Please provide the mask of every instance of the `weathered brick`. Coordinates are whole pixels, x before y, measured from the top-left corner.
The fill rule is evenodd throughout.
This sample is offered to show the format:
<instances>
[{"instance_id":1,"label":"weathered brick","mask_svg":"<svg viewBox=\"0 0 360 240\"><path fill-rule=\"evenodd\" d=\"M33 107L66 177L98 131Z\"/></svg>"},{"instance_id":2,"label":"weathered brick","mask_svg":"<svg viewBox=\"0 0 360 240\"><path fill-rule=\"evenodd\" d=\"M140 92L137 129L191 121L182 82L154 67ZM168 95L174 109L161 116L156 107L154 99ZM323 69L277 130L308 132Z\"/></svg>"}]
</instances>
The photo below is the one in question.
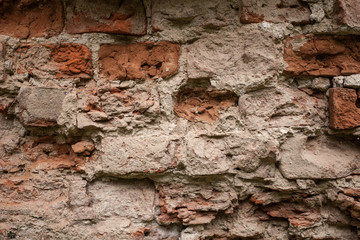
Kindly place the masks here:
<instances>
[{"instance_id":1,"label":"weathered brick","mask_svg":"<svg viewBox=\"0 0 360 240\"><path fill-rule=\"evenodd\" d=\"M99 62L101 66L101 72L102 76L110 80L118 79L122 80L129 79L145 79L162 77L163 78L170 76L177 72L178 68L178 63L180 51L180 46L177 44L166 42L161 42L157 43L151 42L146 42L144 43L140 43L116 45L102 45L99 51Z\"/></svg>"},{"instance_id":2,"label":"weathered brick","mask_svg":"<svg viewBox=\"0 0 360 240\"><path fill-rule=\"evenodd\" d=\"M90 140L82 140L84 141L77 142L77 143L72 145L71 147L74 152L77 153L83 153L85 155L89 155L95 148L94 143Z\"/></svg>"},{"instance_id":3,"label":"weathered brick","mask_svg":"<svg viewBox=\"0 0 360 240\"><path fill-rule=\"evenodd\" d=\"M94 154L94 148L92 153L86 156L75 153L71 148L71 144L64 142L59 143L54 137L50 136L45 136L43 137L31 137L27 138L25 142L22 146L23 152L23 156L19 159L26 160L24 168L31 172L35 172L40 170L44 170L59 169L59 168L66 169L70 169L80 171L82 171L85 161L95 159L97 154Z\"/></svg>"},{"instance_id":4,"label":"weathered brick","mask_svg":"<svg viewBox=\"0 0 360 240\"><path fill-rule=\"evenodd\" d=\"M73 207L75 207L88 206L91 200L90 196L86 193L87 181L81 179L77 179L73 181L71 181L69 188L69 205Z\"/></svg>"},{"instance_id":5,"label":"weathered brick","mask_svg":"<svg viewBox=\"0 0 360 240\"><path fill-rule=\"evenodd\" d=\"M0 2L0 34L7 35L14 37L20 38L43 37L50 37L61 33L64 25L63 18L63 6L61 0L41 0L37 1L31 0L4 0Z\"/></svg>"},{"instance_id":6,"label":"weathered brick","mask_svg":"<svg viewBox=\"0 0 360 240\"><path fill-rule=\"evenodd\" d=\"M162 136L145 136L123 137L107 137L103 139L101 143L102 157L100 165L102 166L102 171L107 173L116 175L134 173L160 173L177 166L182 148L178 139L172 139L168 136L160 135Z\"/></svg>"},{"instance_id":7,"label":"weathered brick","mask_svg":"<svg viewBox=\"0 0 360 240\"><path fill-rule=\"evenodd\" d=\"M225 90L208 89L198 88L185 89L178 93L177 99L175 104L174 109L178 116L192 121L213 122L219 117L220 111L228 108L237 104L238 98L233 92Z\"/></svg>"},{"instance_id":8,"label":"weathered brick","mask_svg":"<svg viewBox=\"0 0 360 240\"><path fill-rule=\"evenodd\" d=\"M92 77L92 61L91 52L86 45L67 43L56 45L23 45L18 48L15 53L15 62L16 72L20 74L27 73L40 79L63 78L82 78L87 79Z\"/></svg>"},{"instance_id":9,"label":"weathered brick","mask_svg":"<svg viewBox=\"0 0 360 240\"><path fill-rule=\"evenodd\" d=\"M337 15L338 19L340 23L345 24L351 27L360 27L360 14L359 16L360 8L360 2L357 0L336 0L335 8Z\"/></svg>"},{"instance_id":10,"label":"weathered brick","mask_svg":"<svg viewBox=\"0 0 360 240\"><path fill-rule=\"evenodd\" d=\"M35 126L44 127L53 126L57 125L57 120L62 110L63 106L63 100L65 97L66 92L62 89L56 88L32 87L22 87L18 96L17 101L19 102L20 114L20 119L22 123L26 126Z\"/></svg>"},{"instance_id":11,"label":"weathered brick","mask_svg":"<svg viewBox=\"0 0 360 240\"><path fill-rule=\"evenodd\" d=\"M121 90L117 88L113 88L110 92L103 94L101 98L101 103L103 112L107 114L110 118L119 117L129 117L132 115L138 115L137 119L146 112L147 112L150 118L151 113L157 114L159 111L158 107L159 103L159 100L157 96L157 91L138 87L130 89L125 89Z\"/></svg>"},{"instance_id":12,"label":"weathered brick","mask_svg":"<svg viewBox=\"0 0 360 240\"><path fill-rule=\"evenodd\" d=\"M33 164L27 166L30 171L47 170L62 168L65 169L75 168L77 161L77 156L71 152L71 147L67 144L61 144L57 143L56 139L52 137L41 137L37 138L28 138L23 147L26 160L30 160Z\"/></svg>"},{"instance_id":13,"label":"weathered brick","mask_svg":"<svg viewBox=\"0 0 360 240\"><path fill-rule=\"evenodd\" d=\"M1 41L0 44L0 82L4 81L5 77L5 50L4 45Z\"/></svg>"},{"instance_id":14,"label":"weathered brick","mask_svg":"<svg viewBox=\"0 0 360 240\"><path fill-rule=\"evenodd\" d=\"M265 21L276 23L283 22L289 22L295 24L305 24L310 23L310 16L311 12L307 4L299 0L275 0L271 1L261 0L242 0L240 7L240 21L245 24L253 23L257 23Z\"/></svg>"},{"instance_id":15,"label":"weathered brick","mask_svg":"<svg viewBox=\"0 0 360 240\"><path fill-rule=\"evenodd\" d=\"M258 178L269 177L274 174L271 165L276 162L277 157L276 142L268 138L267 139L241 134L241 138L238 133L230 134L228 131L227 136L200 136L189 133L184 139L186 153L186 157L180 158L180 162L186 167L185 173L191 176L215 175L227 172L236 172L244 178L255 176ZM268 169L266 173L262 172L265 168Z\"/></svg>"},{"instance_id":16,"label":"weathered brick","mask_svg":"<svg viewBox=\"0 0 360 240\"><path fill-rule=\"evenodd\" d=\"M167 1L157 0L152 1L152 27L154 31L171 31L178 27L184 27L181 32L188 30L195 31L202 28L207 29L217 29L228 25L234 22L238 21L237 12L233 9L231 0L196 1L190 0L184 0L180 1L176 0L169 0Z\"/></svg>"},{"instance_id":17,"label":"weathered brick","mask_svg":"<svg viewBox=\"0 0 360 240\"><path fill-rule=\"evenodd\" d=\"M98 181L89 185L88 190L89 195L92 196L92 208L94 209L98 216L107 217L112 215L124 217L133 221L148 221L153 219L153 214L155 194L155 189L153 183L150 181L145 179L143 180L124 180L109 182L104 182Z\"/></svg>"},{"instance_id":18,"label":"weathered brick","mask_svg":"<svg viewBox=\"0 0 360 240\"><path fill-rule=\"evenodd\" d=\"M66 211L67 201L67 196L71 193L68 188L68 179L61 177L56 177L48 172L56 172L59 170L65 172L70 172L66 169L75 169L82 159L72 152L69 144L63 143L59 143L52 137L24 137L20 147L22 151L17 151L12 154L5 157L1 156L0 163L0 170L1 174L0 181L0 210L3 216L11 215L15 211L23 216L20 221L26 219L28 215L47 218L48 217L60 216L56 212L59 207ZM29 236L28 232L24 232L21 238L28 238L24 236ZM84 195L78 197L78 203L82 202L86 199L80 199ZM2 223L1 228L3 230L5 226ZM17 237L21 235L17 230ZM41 172L45 174L39 174Z\"/></svg>"},{"instance_id":19,"label":"weathered brick","mask_svg":"<svg viewBox=\"0 0 360 240\"><path fill-rule=\"evenodd\" d=\"M310 227L317 222L321 220L320 210L318 209L308 209L310 208L301 204L291 203L280 203L270 206L266 207L265 210L270 217L283 218L287 218L290 224L296 227Z\"/></svg>"},{"instance_id":20,"label":"weathered brick","mask_svg":"<svg viewBox=\"0 0 360 240\"><path fill-rule=\"evenodd\" d=\"M343 189L343 193L348 196L359 198L360 198L360 190L358 189Z\"/></svg>"},{"instance_id":21,"label":"weathered brick","mask_svg":"<svg viewBox=\"0 0 360 240\"><path fill-rule=\"evenodd\" d=\"M355 74L360 72L360 64L359 60L360 56L360 36L341 36L321 35L317 36L311 35L301 35L287 38L285 42L284 58L288 65L285 71L286 74L296 76L329 76L348 75Z\"/></svg>"},{"instance_id":22,"label":"weathered brick","mask_svg":"<svg viewBox=\"0 0 360 240\"><path fill-rule=\"evenodd\" d=\"M360 109L358 103L358 96L356 90L352 89L342 88L331 88L329 92L329 116L330 128L337 129L347 129L354 128L360 126Z\"/></svg>"},{"instance_id":23,"label":"weathered brick","mask_svg":"<svg viewBox=\"0 0 360 240\"><path fill-rule=\"evenodd\" d=\"M160 111L160 104L159 93L153 86L151 82L140 84L130 88L121 88L118 82L112 80L111 84L107 84L107 88L103 88L102 91L107 91L102 94L96 95L91 91L77 91L77 106L83 113L78 114L77 125L80 128L85 128L92 127L99 128L114 127L128 129L143 127L153 122L158 118Z\"/></svg>"},{"instance_id":24,"label":"weathered brick","mask_svg":"<svg viewBox=\"0 0 360 240\"><path fill-rule=\"evenodd\" d=\"M357 197L353 196L352 196L345 191L343 195L343 193L339 193L336 195L332 197L333 204L339 208L343 211L345 210L349 210L351 217L352 217L358 220L360 219L360 205Z\"/></svg>"},{"instance_id":25,"label":"weathered brick","mask_svg":"<svg viewBox=\"0 0 360 240\"><path fill-rule=\"evenodd\" d=\"M218 77L219 81L229 85L235 88L240 84L247 85L255 85L262 81L266 78L274 75L278 67L274 41L272 35L259 32L239 33L234 31L228 34L221 35L217 34L211 35L205 38L202 38L186 46L187 72L188 78L193 79L209 78Z\"/></svg>"},{"instance_id":26,"label":"weathered brick","mask_svg":"<svg viewBox=\"0 0 360 240\"><path fill-rule=\"evenodd\" d=\"M109 1L95 0L92 1L80 0L68 1L67 8L67 14L66 31L71 34L84 33L92 33L94 32L133 35L142 35L146 34L147 22L144 7L141 0L113 0Z\"/></svg>"},{"instance_id":27,"label":"weathered brick","mask_svg":"<svg viewBox=\"0 0 360 240\"><path fill-rule=\"evenodd\" d=\"M206 224L211 222L219 212L227 213L231 213L237 204L237 197L235 191L229 187L218 189L216 183L212 183L208 180L206 184L200 182L193 184L174 183L170 184L162 184L157 187L158 192L159 204L161 211L160 215L158 217L158 221L163 224L180 223L185 225L202 224Z\"/></svg>"},{"instance_id":28,"label":"weathered brick","mask_svg":"<svg viewBox=\"0 0 360 240\"><path fill-rule=\"evenodd\" d=\"M360 59L357 54L358 46L348 47L348 42L356 42L358 27L331 24L336 13L333 9L334 0L256 0L252 1L224 0L59 0L67 6L68 29L78 26L81 31L109 32L71 35L66 32L48 39L18 39L0 34L0 40L6 47L5 57L0 59L0 66L5 76L0 88L0 239L195 239L295 239L357 239L360 216L360 152L356 137L356 129L324 132L329 117L327 92L332 85L355 89L359 94L348 101L341 99L346 114L355 114L360 92L360 74L351 74L340 64L357 64ZM313 57L311 51L316 48L315 62L322 67L339 66L339 77L287 76L283 71L288 67L283 58L284 43L289 33L306 34L312 31L337 35L333 43L314 41L324 36L305 36L290 43L299 66ZM132 22L137 26L137 10L144 8L153 29L141 38L111 35L116 27L123 27ZM251 21L265 22L241 26L239 15L245 2L260 9ZM29 9L46 0L14 0ZM308 3L311 9L311 18L320 24L293 26L309 21ZM306 50L307 41L313 41L314 47ZM133 28L128 28L123 34L135 34ZM148 43L159 40L175 42ZM11 0L0 0L1 6ZM336 60L323 60L336 55ZM96 70L90 65L93 58Z\"/></svg>"},{"instance_id":29,"label":"weathered brick","mask_svg":"<svg viewBox=\"0 0 360 240\"><path fill-rule=\"evenodd\" d=\"M308 126L322 126L326 120L326 110L327 102L323 99L317 98L297 89L291 88L278 88L274 89L265 89L244 94L239 97L239 106L241 114L246 120L248 126L255 129L262 125L264 128L283 127L302 128Z\"/></svg>"},{"instance_id":30,"label":"weathered brick","mask_svg":"<svg viewBox=\"0 0 360 240\"><path fill-rule=\"evenodd\" d=\"M348 176L354 174L358 174L360 164L359 160L360 154L359 147L350 141L342 141L327 137L320 137L311 139L303 136L296 136L288 139L281 147L281 157L279 169L284 177L290 179L308 179L334 179Z\"/></svg>"}]
</instances>

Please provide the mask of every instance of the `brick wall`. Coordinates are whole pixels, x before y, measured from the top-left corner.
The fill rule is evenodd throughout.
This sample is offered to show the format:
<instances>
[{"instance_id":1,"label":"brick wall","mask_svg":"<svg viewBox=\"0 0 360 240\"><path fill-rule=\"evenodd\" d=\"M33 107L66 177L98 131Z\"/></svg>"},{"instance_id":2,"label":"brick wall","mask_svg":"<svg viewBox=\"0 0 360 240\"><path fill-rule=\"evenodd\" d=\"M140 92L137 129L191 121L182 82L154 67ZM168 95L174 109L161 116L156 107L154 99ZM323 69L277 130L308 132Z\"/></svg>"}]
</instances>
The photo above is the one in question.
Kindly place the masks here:
<instances>
[{"instance_id":1,"label":"brick wall","mask_svg":"<svg viewBox=\"0 0 360 240\"><path fill-rule=\"evenodd\" d=\"M360 120L360 4L359 0L201 0L197 1L187 0L0 0L0 239L167 239L171 240L280 239L360 239L360 158L359 138Z\"/></svg>"}]
</instances>

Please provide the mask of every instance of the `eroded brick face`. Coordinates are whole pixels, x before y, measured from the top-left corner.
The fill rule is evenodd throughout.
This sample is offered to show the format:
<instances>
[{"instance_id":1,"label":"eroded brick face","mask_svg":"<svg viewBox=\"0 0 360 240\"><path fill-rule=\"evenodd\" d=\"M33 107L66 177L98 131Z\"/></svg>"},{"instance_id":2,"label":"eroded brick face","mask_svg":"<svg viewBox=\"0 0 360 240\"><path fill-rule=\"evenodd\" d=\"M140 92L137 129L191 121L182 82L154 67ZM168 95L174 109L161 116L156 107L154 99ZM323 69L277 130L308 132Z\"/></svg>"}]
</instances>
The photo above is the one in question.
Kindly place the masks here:
<instances>
[{"instance_id":1,"label":"eroded brick face","mask_svg":"<svg viewBox=\"0 0 360 240\"><path fill-rule=\"evenodd\" d=\"M240 21L245 24L256 23L263 22L263 21L279 23L280 22L289 22L295 24L305 24L310 23L310 16L311 12L307 4L299 0L279 0L269 1L263 0L259 1L255 0L242 0L240 4Z\"/></svg>"},{"instance_id":2,"label":"eroded brick face","mask_svg":"<svg viewBox=\"0 0 360 240\"><path fill-rule=\"evenodd\" d=\"M155 31L172 31L174 27L183 27L183 30L191 32L195 32L199 29L218 29L229 25L233 22L238 20L237 13L233 7L230 0L218 0L202 2L189 0L185 0L181 1L173 0L164 1L160 0L154 0L152 3L152 29Z\"/></svg>"},{"instance_id":3,"label":"eroded brick face","mask_svg":"<svg viewBox=\"0 0 360 240\"><path fill-rule=\"evenodd\" d=\"M285 71L286 74L296 76L334 76L355 74L360 72L360 38L357 36L344 36L322 35L317 36L311 35L299 35L301 36L289 37L285 42L284 59L288 65Z\"/></svg>"},{"instance_id":4,"label":"eroded brick face","mask_svg":"<svg viewBox=\"0 0 360 240\"><path fill-rule=\"evenodd\" d=\"M296 227L310 227L315 223L321 219L321 215L320 214L319 209L310 209L306 206L300 204L288 203L279 203L281 204L276 204L265 208L265 212L272 217L279 218L287 218L290 224Z\"/></svg>"},{"instance_id":5,"label":"eroded brick face","mask_svg":"<svg viewBox=\"0 0 360 240\"><path fill-rule=\"evenodd\" d=\"M60 171L69 173L73 171L77 172L81 170L83 163L94 157L94 154L86 159L82 156L77 154L72 151L69 143L57 141L53 136L44 136L42 137L29 137L23 138L22 143L18 142L21 146L16 147L11 151L4 155L1 153L0 165L1 169L0 188L0 203L3 217L12 215L14 210L22 212L30 212L38 216L42 216L47 219L53 214L52 210L56 209L55 206L65 200L69 192L65 178L54 178L47 174L41 174L41 172L53 172ZM0 237L9 236L9 232L13 232L6 225L2 225L2 231ZM3 148L4 141L0 144ZM23 234L28 236L28 233ZM78 191L78 194L82 192Z\"/></svg>"},{"instance_id":6,"label":"eroded brick face","mask_svg":"<svg viewBox=\"0 0 360 240\"><path fill-rule=\"evenodd\" d=\"M47 170L63 168L64 169L69 169L80 170L79 166L85 162L85 158L72 150L71 145L66 143L58 143L55 138L48 136L45 137L31 138L23 145L26 160L33 162L33 164L29 165L32 171L36 172L36 170Z\"/></svg>"},{"instance_id":7,"label":"eroded brick face","mask_svg":"<svg viewBox=\"0 0 360 240\"><path fill-rule=\"evenodd\" d=\"M146 32L147 22L144 7L142 1L138 0L112 0L108 1L94 0L89 1L83 0L78 0L74 1L67 1L67 16L66 31L71 34L84 33L96 33L94 32L106 33L134 35L144 35Z\"/></svg>"},{"instance_id":8,"label":"eroded brick face","mask_svg":"<svg viewBox=\"0 0 360 240\"><path fill-rule=\"evenodd\" d=\"M48 127L57 125L57 120L62 111L63 105L62 107L63 102L66 92L64 89L52 88L40 88L24 87L19 94L17 101L19 102L20 112L21 110L20 117L22 123L27 126Z\"/></svg>"},{"instance_id":9,"label":"eroded brick face","mask_svg":"<svg viewBox=\"0 0 360 240\"><path fill-rule=\"evenodd\" d=\"M86 46L78 44L61 44L59 45L52 45L48 46L52 49L52 51L50 56L53 61L59 65L59 71L56 76L57 78L66 77L71 77L90 78L92 75L92 65L91 54L90 50Z\"/></svg>"},{"instance_id":10,"label":"eroded brick face","mask_svg":"<svg viewBox=\"0 0 360 240\"><path fill-rule=\"evenodd\" d=\"M336 3L336 8L338 20L342 23L347 25L351 27L360 27L360 18L359 14L360 10L360 2L356 0L337 0Z\"/></svg>"},{"instance_id":11,"label":"eroded brick face","mask_svg":"<svg viewBox=\"0 0 360 240\"><path fill-rule=\"evenodd\" d=\"M180 51L180 45L167 42L152 43L154 42L146 42L144 43L139 43L119 45L102 45L99 52L99 62L101 66L101 74L106 78L110 80L119 79L119 80L132 79L146 79L163 77L161 78L169 77L178 71L178 63Z\"/></svg>"},{"instance_id":12,"label":"eroded brick face","mask_svg":"<svg viewBox=\"0 0 360 240\"><path fill-rule=\"evenodd\" d=\"M44 37L50 37L58 34L62 32L64 24L63 6L61 0L42 0L38 1L30 0L4 0L0 2L0 34L8 35L14 37L21 38Z\"/></svg>"},{"instance_id":13,"label":"eroded brick face","mask_svg":"<svg viewBox=\"0 0 360 240\"><path fill-rule=\"evenodd\" d=\"M233 93L229 91L210 90L198 88L185 89L178 93L176 105L175 104L174 109L178 116L187 119L190 121L213 122L218 118L221 111L226 109L237 104L238 97Z\"/></svg>"},{"instance_id":14,"label":"eroded brick face","mask_svg":"<svg viewBox=\"0 0 360 240\"><path fill-rule=\"evenodd\" d=\"M80 78L87 79L92 77L92 62L91 51L85 45L69 43L65 43L63 44L55 45L51 44L47 45L23 45L18 48L15 53L16 65L15 63L16 72L20 74L27 73L38 78Z\"/></svg>"},{"instance_id":15,"label":"eroded brick face","mask_svg":"<svg viewBox=\"0 0 360 240\"><path fill-rule=\"evenodd\" d=\"M331 88L329 94L329 105L330 123L330 127L334 129L345 129L354 128L360 126L360 114L359 98L356 89L338 88Z\"/></svg>"},{"instance_id":16,"label":"eroded brick face","mask_svg":"<svg viewBox=\"0 0 360 240\"><path fill-rule=\"evenodd\" d=\"M178 223L182 223L186 225L203 224L210 223L220 211L228 214L233 212L235 206L237 206L236 197L232 189L228 189L216 190L216 187L209 185L206 186L200 183L197 185L189 185L179 184L161 185L158 187L159 207L161 208L161 212L158 217L158 221L164 224ZM181 191L181 195L177 194Z\"/></svg>"}]
</instances>

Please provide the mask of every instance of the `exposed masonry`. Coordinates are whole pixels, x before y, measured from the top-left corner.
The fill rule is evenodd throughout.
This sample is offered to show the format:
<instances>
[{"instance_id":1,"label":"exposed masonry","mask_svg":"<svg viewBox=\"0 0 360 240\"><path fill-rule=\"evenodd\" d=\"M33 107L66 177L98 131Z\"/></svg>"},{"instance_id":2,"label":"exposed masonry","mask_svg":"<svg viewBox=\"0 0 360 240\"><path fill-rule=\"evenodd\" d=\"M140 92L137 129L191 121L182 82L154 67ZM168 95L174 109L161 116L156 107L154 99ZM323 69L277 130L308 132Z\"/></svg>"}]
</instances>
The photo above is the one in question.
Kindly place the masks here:
<instances>
[{"instance_id":1,"label":"exposed masonry","mask_svg":"<svg viewBox=\"0 0 360 240\"><path fill-rule=\"evenodd\" d=\"M173 240L278 239L338 239L348 240L360 238L360 16L360 1L353 0L90 0L0 0L0 239L169 239Z\"/></svg>"}]
</instances>

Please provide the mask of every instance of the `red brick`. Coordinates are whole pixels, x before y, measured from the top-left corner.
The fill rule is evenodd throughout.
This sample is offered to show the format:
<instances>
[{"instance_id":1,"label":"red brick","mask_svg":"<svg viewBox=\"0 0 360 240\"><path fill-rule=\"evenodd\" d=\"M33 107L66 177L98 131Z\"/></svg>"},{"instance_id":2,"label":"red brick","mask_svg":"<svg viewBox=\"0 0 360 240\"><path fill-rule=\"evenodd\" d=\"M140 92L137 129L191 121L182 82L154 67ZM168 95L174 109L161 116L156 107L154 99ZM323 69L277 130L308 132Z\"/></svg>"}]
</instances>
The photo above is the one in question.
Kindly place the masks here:
<instances>
[{"instance_id":1,"label":"red brick","mask_svg":"<svg viewBox=\"0 0 360 240\"><path fill-rule=\"evenodd\" d=\"M71 147L74 152L77 153L84 153L85 155L89 155L95 148L94 143L90 140L85 140L83 141L77 142L77 143L72 145Z\"/></svg>"},{"instance_id":2,"label":"red brick","mask_svg":"<svg viewBox=\"0 0 360 240\"><path fill-rule=\"evenodd\" d=\"M264 21L276 23L283 22L289 22L295 24L303 24L310 23L310 16L311 12L308 5L298 0L275 0L271 1L263 0L242 0L240 8L240 21L245 24L258 23Z\"/></svg>"},{"instance_id":3,"label":"red brick","mask_svg":"<svg viewBox=\"0 0 360 240\"><path fill-rule=\"evenodd\" d=\"M6 35L19 38L46 37L50 37L58 34L62 32L64 24L63 17L63 6L60 0L41 0L37 1L33 0L4 0L0 2L0 34Z\"/></svg>"},{"instance_id":4,"label":"red brick","mask_svg":"<svg viewBox=\"0 0 360 240\"><path fill-rule=\"evenodd\" d=\"M292 225L296 227L311 227L313 224L321 219L321 217L320 213L318 209L310 209L307 207L303 205L294 203L281 203L273 205L272 205L265 208L265 212L272 217L281 218L287 218L291 225Z\"/></svg>"},{"instance_id":5,"label":"red brick","mask_svg":"<svg viewBox=\"0 0 360 240\"><path fill-rule=\"evenodd\" d=\"M356 90L352 89L342 88L332 88L329 92L329 108L330 124L330 128L335 129L345 129L354 128L360 126L360 109L356 105L358 98L358 94L357 96Z\"/></svg>"},{"instance_id":6,"label":"red brick","mask_svg":"<svg viewBox=\"0 0 360 240\"><path fill-rule=\"evenodd\" d=\"M166 42L161 42L157 43L151 42L146 42L144 43L139 43L116 45L102 45L99 52L99 61L101 68L101 75L110 80L118 79L122 80L129 79L146 79L163 77L161 78L169 77L178 71L178 63L180 51L180 46L177 44Z\"/></svg>"},{"instance_id":7,"label":"red brick","mask_svg":"<svg viewBox=\"0 0 360 240\"><path fill-rule=\"evenodd\" d=\"M80 77L87 78L93 74L91 69L92 65L91 56L91 51L86 46L78 44L61 44L59 45L48 45L52 50L51 56L52 60L60 65L59 71L56 76L57 78L66 77Z\"/></svg>"},{"instance_id":8,"label":"red brick","mask_svg":"<svg viewBox=\"0 0 360 240\"><path fill-rule=\"evenodd\" d=\"M131 35L142 35L146 34L147 24L145 11L141 0L115 0L109 1L97 0L93 1L79 0L74 1L69 1L67 8L67 16L66 31L71 34L84 33L93 33L97 32L102 33L122 34Z\"/></svg>"},{"instance_id":9,"label":"red brick","mask_svg":"<svg viewBox=\"0 0 360 240\"><path fill-rule=\"evenodd\" d=\"M32 163L27 165L24 167L30 171L35 170L46 170L62 168L65 169L74 169L80 172L85 162L87 161L85 156L78 155L72 151L70 144L65 143L61 144L57 142L55 138L48 136L43 137L37 137L26 139L24 146L23 144L24 157ZM93 154L88 160L94 159L96 154Z\"/></svg>"},{"instance_id":10,"label":"red brick","mask_svg":"<svg viewBox=\"0 0 360 240\"><path fill-rule=\"evenodd\" d=\"M347 188L342 190L345 195L357 198L360 198L360 191L359 189L355 189Z\"/></svg>"},{"instance_id":11,"label":"red brick","mask_svg":"<svg viewBox=\"0 0 360 240\"><path fill-rule=\"evenodd\" d=\"M228 108L237 104L238 98L235 93L225 90L208 90L200 88L184 89L178 94L176 103L174 109L178 116L192 121L213 122L219 117L220 111Z\"/></svg>"},{"instance_id":12,"label":"red brick","mask_svg":"<svg viewBox=\"0 0 360 240\"><path fill-rule=\"evenodd\" d=\"M358 0L337 0L335 6L335 10L337 14L337 17L340 22L340 23L345 24L351 27L360 27L360 1Z\"/></svg>"},{"instance_id":13,"label":"red brick","mask_svg":"<svg viewBox=\"0 0 360 240\"><path fill-rule=\"evenodd\" d=\"M229 214L233 212L235 206L236 194L226 191L229 189L217 190L213 190L211 185L195 185L190 184L174 183L175 184L162 185L158 186L158 195L159 199L160 215L158 215L157 220L161 223L166 225L174 223L181 223L185 225L189 225L206 224L211 222L219 212ZM203 190L208 190L211 195L207 198L199 192L197 192Z\"/></svg>"},{"instance_id":14,"label":"red brick","mask_svg":"<svg viewBox=\"0 0 360 240\"><path fill-rule=\"evenodd\" d=\"M23 73L27 72L30 74L39 78L48 78L52 77L61 78L82 78L87 79L92 77L92 59L91 52L88 47L80 44L64 43L65 44L53 45L23 45L16 50L16 57L17 73Z\"/></svg>"},{"instance_id":15,"label":"red brick","mask_svg":"<svg viewBox=\"0 0 360 240\"><path fill-rule=\"evenodd\" d=\"M294 76L329 76L348 75L360 73L360 36L342 36L322 35L318 36L308 35L299 35L297 36L287 38L285 42L284 59L287 62L288 66L285 70L286 74Z\"/></svg>"}]
</instances>

